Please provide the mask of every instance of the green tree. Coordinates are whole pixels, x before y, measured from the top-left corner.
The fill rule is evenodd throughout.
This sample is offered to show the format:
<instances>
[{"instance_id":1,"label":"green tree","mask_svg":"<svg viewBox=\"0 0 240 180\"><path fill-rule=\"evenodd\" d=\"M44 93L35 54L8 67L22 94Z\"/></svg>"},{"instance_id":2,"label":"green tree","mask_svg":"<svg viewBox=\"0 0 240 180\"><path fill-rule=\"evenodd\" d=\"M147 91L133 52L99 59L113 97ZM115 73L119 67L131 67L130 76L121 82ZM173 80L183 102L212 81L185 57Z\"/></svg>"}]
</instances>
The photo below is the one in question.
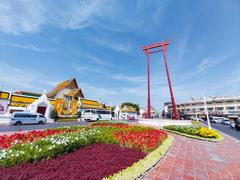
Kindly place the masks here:
<instances>
[{"instance_id":1,"label":"green tree","mask_svg":"<svg viewBox=\"0 0 240 180\"><path fill-rule=\"evenodd\" d=\"M139 113L139 105L134 103L128 102L124 102L125 103L122 103L121 107L123 108L126 104L126 106L130 106L136 109L137 113Z\"/></svg>"}]
</instances>

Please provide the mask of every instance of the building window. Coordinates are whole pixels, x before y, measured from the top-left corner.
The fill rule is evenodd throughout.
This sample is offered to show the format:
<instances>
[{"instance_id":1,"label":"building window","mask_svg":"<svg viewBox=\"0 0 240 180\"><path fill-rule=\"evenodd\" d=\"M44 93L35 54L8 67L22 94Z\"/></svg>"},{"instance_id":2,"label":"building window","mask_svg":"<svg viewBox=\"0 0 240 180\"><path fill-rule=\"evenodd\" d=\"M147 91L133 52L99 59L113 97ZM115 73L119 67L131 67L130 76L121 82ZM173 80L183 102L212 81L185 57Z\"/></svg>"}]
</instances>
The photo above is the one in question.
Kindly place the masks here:
<instances>
[{"instance_id":1,"label":"building window","mask_svg":"<svg viewBox=\"0 0 240 180\"><path fill-rule=\"evenodd\" d=\"M224 107L216 107L216 110L219 111L225 110L224 109Z\"/></svg>"},{"instance_id":2,"label":"building window","mask_svg":"<svg viewBox=\"0 0 240 180\"><path fill-rule=\"evenodd\" d=\"M235 107L234 106L231 106L227 107L227 110L235 110Z\"/></svg>"},{"instance_id":3,"label":"building window","mask_svg":"<svg viewBox=\"0 0 240 180\"><path fill-rule=\"evenodd\" d=\"M198 110L203 111L204 111L204 108L201 108Z\"/></svg>"},{"instance_id":4,"label":"building window","mask_svg":"<svg viewBox=\"0 0 240 180\"><path fill-rule=\"evenodd\" d=\"M206 109L208 109L208 111L213 111L213 108L211 107Z\"/></svg>"}]
</instances>

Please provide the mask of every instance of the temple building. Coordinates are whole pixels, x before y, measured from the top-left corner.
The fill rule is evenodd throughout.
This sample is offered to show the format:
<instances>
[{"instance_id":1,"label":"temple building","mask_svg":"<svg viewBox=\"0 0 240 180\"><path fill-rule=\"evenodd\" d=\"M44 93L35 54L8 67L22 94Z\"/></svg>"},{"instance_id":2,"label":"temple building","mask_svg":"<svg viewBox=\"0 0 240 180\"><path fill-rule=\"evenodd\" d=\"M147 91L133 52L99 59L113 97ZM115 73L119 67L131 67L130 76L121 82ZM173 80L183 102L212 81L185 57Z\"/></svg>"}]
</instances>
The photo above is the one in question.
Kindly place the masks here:
<instances>
[{"instance_id":1,"label":"temple building","mask_svg":"<svg viewBox=\"0 0 240 180\"><path fill-rule=\"evenodd\" d=\"M85 99L84 95L82 91L78 86L76 79L72 78L73 79L66 80L58 84L54 89L47 93L45 92L41 94L33 92L25 91L18 91L12 92L4 91L0 91L0 114L4 115L5 114L10 115L16 111L29 111L43 114L44 115L49 118L51 113L55 108L59 116L68 116L77 115L78 111L82 111L85 109L93 109L110 110L110 106L106 106L105 104L101 104L99 101L95 100Z\"/></svg>"},{"instance_id":2,"label":"temple building","mask_svg":"<svg viewBox=\"0 0 240 180\"><path fill-rule=\"evenodd\" d=\"M73 115L77 114L78 110L78 105L80 98L84 98L84 96L81 89L79 88L75 78L72 79L64 81L59 84L51 91L47 94L49 98L55 99L54 107L59 115Z\"/></svg>"},{"instance_id":3,"label":"temple building","mask_svg":"<svg viewBox=\"0 0 240 180\"><path fill-rule=\"evenodd\" d=\"M7 112L8 113L10 114L16 111L25 111L27 108L29 106L41 97L42 94L32 92L24 91L17 91L13 93L9 93L9 102ZM41 109L40 106L37 112L44 114L43 113L44 109ZM54 104L54 99L49 99L50 102L53 106ZM5 93L7 92L3 92L1 93Z\"/></svg>"}]
</instances>

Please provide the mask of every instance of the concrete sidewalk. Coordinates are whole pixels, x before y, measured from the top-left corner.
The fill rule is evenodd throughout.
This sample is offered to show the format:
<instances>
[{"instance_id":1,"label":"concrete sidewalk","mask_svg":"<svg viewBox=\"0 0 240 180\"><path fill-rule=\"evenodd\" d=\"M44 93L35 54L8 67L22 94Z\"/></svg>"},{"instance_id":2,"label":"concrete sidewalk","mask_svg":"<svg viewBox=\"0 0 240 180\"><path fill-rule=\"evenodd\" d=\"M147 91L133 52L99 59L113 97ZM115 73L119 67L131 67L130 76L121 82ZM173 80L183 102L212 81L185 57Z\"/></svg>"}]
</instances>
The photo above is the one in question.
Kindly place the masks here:
<instances>
[{"instance_id":1,"label":"concrete sidewalk","mask_svg":"<svg viewBox=\"0 0 240 180\"><path fill-rule=\"evenodd\" d=\"M211 142L188 138L178 135L172 134L175 139L174 145L170 149L168 153L165 156L153 169L149 171L143 179L150 180L168 180L166 179L173 180L199 180L236 180L240 180L240 159L239 161L240 144L227 136L224 136L225 140L222 142Z\"/></svg>"},{"instance_id":2,"label":"concrete sidewalk","mask_svg":"<svg viewBox=\"0 0 240 180\"><path fill-rule=\"evenodd\" d=\"M190 120L179 120L163 119L139 119L137 123L140 124L150 126L152 126L156 128L158 127L162 127L168 125L191 125L192 123L192 121Z\"/></svg>"}]
</instances>

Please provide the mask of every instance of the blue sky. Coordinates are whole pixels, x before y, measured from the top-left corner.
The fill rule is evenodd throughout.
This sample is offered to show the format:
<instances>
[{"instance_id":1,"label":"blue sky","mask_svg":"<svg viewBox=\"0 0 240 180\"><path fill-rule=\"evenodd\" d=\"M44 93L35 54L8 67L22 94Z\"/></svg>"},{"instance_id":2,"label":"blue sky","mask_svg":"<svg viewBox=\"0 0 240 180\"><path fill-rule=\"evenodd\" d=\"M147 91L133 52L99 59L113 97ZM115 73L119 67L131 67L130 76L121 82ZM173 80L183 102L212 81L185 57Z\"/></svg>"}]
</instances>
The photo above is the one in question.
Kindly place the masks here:
<instances>
[{"instance_id":1,"label":"blue sky","mask_svg":"<svg viewBox=\"0 0 240 180\"><path fill-rule=\"evenodd\" d=\"M30 0L18 1L0 0L0 85L5 90L25 90L41 92L45 89L50 90L59 82L70 78L75 77L87 98L97 99L103 102L114 104L129 101L145 106L147 98L146 79L146 58L140 47L169 39L171 43L167 50L167 55L176 102L188 101L191 96L197 97L201 95L210 96L221 95L219 96L240 95L240 62L240 0L203 0L199 1L185 0L178 1L170 0L147 0L130 1L104 0L78 0L65 1L54 0L50 1L44 0ZM159 109L162 108L164 102L170 100L162 54L153 54L151 58L151 88L152 105Z\"/></svg>"}]
</instances>

